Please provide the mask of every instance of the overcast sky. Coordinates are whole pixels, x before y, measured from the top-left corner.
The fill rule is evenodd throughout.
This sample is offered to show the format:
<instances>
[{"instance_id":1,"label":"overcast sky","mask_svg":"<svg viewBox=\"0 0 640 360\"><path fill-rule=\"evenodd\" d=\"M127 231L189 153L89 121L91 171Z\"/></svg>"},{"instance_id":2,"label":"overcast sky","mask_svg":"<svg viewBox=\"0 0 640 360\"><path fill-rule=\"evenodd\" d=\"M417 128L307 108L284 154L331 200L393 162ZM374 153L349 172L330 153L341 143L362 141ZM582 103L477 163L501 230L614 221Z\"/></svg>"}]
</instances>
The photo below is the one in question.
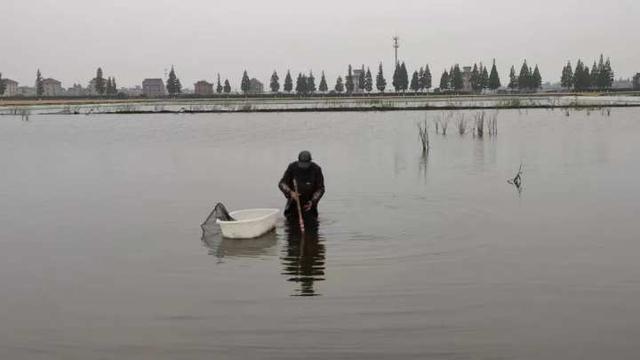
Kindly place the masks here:
<instances>
[{"instance_id":1,"label":"overcast sky","mask_svg":"<svg viewBox=\"0 0 640 360\"><path fill-rule=\"evenodd\" d=\"M533 65L539 64L544 81L558 82L565 61L581 58L590 64L602 52L611 58L616 77L629 77L640 71L640 0L613 0L593 2L582 0L483 0L408 0L368 1L333 0L313 1L293 0L35 0L0 0L0 73L23 84L33 85L36 69L40 68L44 76L59 79L66 88L76 82L86 86L98 66L102 66L106 76L116 76L119 86L139 85L145 77L164 77L165 70L173 63L184 87L192 87L195 81L203 79L212 81L218 72L237 88L243 69L266 83L275 68L283 79L288 68L294 75L301 71L326 72L330 88L334 85L336 76L345 74L348 64L371 66L373 72L379 62L383 63L387 79L391 78L393 59L392 37L395 33L401 37L400 59L406 61L409 71L429 63L436 85L444 68L456 63L463 65L478 62L489 64L495 57L504 85L511 65L518 69L525 58Z\"/></svg>"}]
</instances>

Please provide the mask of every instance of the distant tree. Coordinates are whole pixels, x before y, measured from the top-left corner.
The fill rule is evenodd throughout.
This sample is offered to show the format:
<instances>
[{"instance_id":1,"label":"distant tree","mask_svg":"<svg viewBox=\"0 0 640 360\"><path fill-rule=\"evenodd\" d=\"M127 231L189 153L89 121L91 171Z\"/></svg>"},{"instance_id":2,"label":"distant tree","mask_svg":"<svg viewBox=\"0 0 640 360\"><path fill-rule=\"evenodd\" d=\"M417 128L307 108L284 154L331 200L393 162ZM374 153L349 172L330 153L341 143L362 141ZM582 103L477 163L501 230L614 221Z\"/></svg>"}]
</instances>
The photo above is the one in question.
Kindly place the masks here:
<instances>
[{"instance_id":1,"label":"distant tree","mask_svg":"<svg viewBox=\"0 0 640 360\"><path fill-rule=\"evenodd\" d=\"M604 65L603 69L601 73L603 78L602 81L602 88L605 89L609 89L612 87L614 79L614 72L612 69L611 63L609 58L607 58L604 64Z\"/></svg>"},{"instance_id":2,"label":"distant tree","mask_svg":"<svg viewBox=\"0 0 640 360\"><path fill-rule=\"evenodd\" d=\"M520 90L529 89L531 88L531 78L530 69L527 63L526 59L525 59L522 65L518 78L518 87Z\"/></svg>"},{"instance_id":3,"label":"distant tree","mask_svg":"<svg viewBox=\"0 0 640 360\"><path fill-rule=\"evenodd\" d=\"M299 74L297 78L296 86L295 90L297 94L303 95L307 93L308 91L307 87L308 85L308 81L306 76L300 73Z\"/></svg>"},{"instance_id":4,"label":"distant tree","mask_svg":"<svg viewBox=\"0 0 640 360\"><path fill-rule=\"evenodd\" d=\"M589 90L591 86L591 78L589 70L589 67L585 65L583 68L582 76L581 77L581 81L583 90Z\"/></svg>"},{"instance_id":5,"label":"distant tree","mask_svg":"<svg viewBox=\"0 0 640 360\"><path fill-rule=\"evenodd\" d=\"M106 84L105 80L103 76L103 70L99 67L96 72L95 85L95 89L98 95L104 95L106 91Z\"/></svg>"},{"instance_id":6,"label":"distant tree","mask_svg":"<svg viewBox=\"0 0 640 360\"><path fill-rule=\"evenodd\" d=\"M599 70L603 68L602 67L599 69L596 62L594 61L591 69L590 78L590 84L592 88L598 89L602 89L602 83Z\"/></svg>"},{"instance_id":7,"label":"distant tree","mask_svg":"<svg viewBox=\"0 0 640 360\"><path fill-rule=\"evenodd\" d=\"M589 85L590 81L590 77L586 76L585 70L588 72L585 68L584 65L580 59L578 59L575 70L574 75L573 86L576 91L582 91L587 89Z\"/></svg>"},{"instance_id":8,"label":"distant tree","mask_svg":"<svg viewBox=\"0 0 640 360\"><path fill-rule=\"evenodd\" d=\"M113 95L117 95L118 93L118 91L115 77L112 77L112 87Z\"/></svg>"},{"instance_id":9,"label":"distant tree","mask_svg":"<svg viewBox=\"0 0 640 360\"><path fill-rule=\"evenodd\" d=\"M489 76L488 84L488 88L492 90L496 90L501 87L500 77L499 76L495 62L494 58L490 75Z\"/></svg>"},{"instance_id":10,"label":"distant tree","mask_svg":"<svg viewBox=\"0 0 640 360\"><path fill-rule=\"evenodd\" d=\"M369 68L367 66L367 70L365 74L365 88L364 88L369 94L373 89L373 80L371 72Z\"/></svg>"},{"instance_id":11,"label":"distant tree","mask_svg":"<svg viewBox=\"0 0 640 360\"><path fill-rule=\"evenodd\" d=\"M430 71L429 65L427 64L425 68L425 69L422 81L423 89L427 90L428 91L432 86L432 75Z\"/></svg>"},{"instance_id":12,"label":"distant tree","mask_svg":"<svg viewBox=\"0 0 640 360\"><path fill-rule=\"evenodd\" d=\"M353 76L352 67L350 64L348 67L348 73L346 77L346 92L349 94L353 92L355 87Z\"/></svg>"},{"instance_id":13,"label":"distant tree","mask_svg":"<svg viewBox=\"0 0 640 360\"><path fill-rule=\"evenodd\" d=\"M174 96L181 93L181 84L179 78L176 76L175 71L173 66L172 65L168 78L166 87L168 92L170 96Z\"/></svg>"},{"instance_id":14,"label":"distant tree","mask_svg":"<svg viewBox=\"0 0 640 360\"><path fill-rule=\"evenodd\" d=\"M407 70L406 66L404 62L403 61L400 67L401 73L401 89L402 91L406 91L408 89L409 85L409 79Z\"/></svg>"},{"instance_id":15,"label":"distant tree","mask_svg":"<svg viewBox=\"0 0 640 360\"><path fill-rule=\"evenodd\" d=\"M477 64L474 64L471 73L470 81L471 87L474 92L478 92L481 91L482 87L482 82L480 69L479 71Z\"/></svg>"},{"instance_id":16,"label":"distant tree","mask_svg":"<svg viewBox=\"0 0 640 360\"><path fill-rule=\"evenodd\" d=\"M423 89L424 91L424 68L422 67L421 66L417 73L418 77L418 90L422 91Z\"/></svg>"},{"instance_id":17,"label":"distant tree","mask_svg":"<svg viewBox=\"0 0 640 360\"><path fill-rule=\"evenodd\" d=\"M216 91L219 95L220 94L222 93L224 88L223 88L220 77L220 75L218 72L217 77L217 84Z\"/></svg>"},{"instance_id":18,"label":"distant tree","mask_svg":"<svg viewBox=\"0 0 640 360\"><path fill-rule=\"evenodd\" d=\"M362 65L360 75L358 78L358 85L357 83L358 88L360 91L364 91L366 87L365 70L364 65Z\"/></svg>"},{"instance_id":19,"label":"distant tree","mask_svg":"<svg viewBox=\"0 0 640 360\"><path fill-rule=\"evenodd\" d=\"M386 81L384 77L382 63L379 64L379 69L378 73L376 77L376 87L380 92L384 92L384 91L386 87Z\"/></svg>"},{"instance_id":20,"label":"distant tree","mask_svg":"<svg viewBox=\"0 0 640 360\"><path fill-rule=\"evenodd\" d=\"M324 71L322 71L321 76L321 80L319 86L319 91L323 93L326 93L328 90L328 86L326 80Z\"/></svg>"},{"instance_id":21,"label":"distant tree","mask_svg":"<svg viewBox=\"0 0 640 360\"><path fill-rule=\"evenodd\" d=\"M509 89L514 90L518 88L518 78L516 75L514 66L512 66L510 70L510 74L509 76L510 80L508 86Z\"/></svg>"},{"instance_id":22,"label":"distant tree","mask_svg":"<svg viewBox=\"0 0 640 360\"><path fill-rule=\"evenodd\" d=\"M636 90L640 90L640 73L637 73L633 78L633 89Z\"/></svg>"},{"instance_id":23,"label":"distant tree","mask_svg":"<svg viewBox=\"0 0 640 360\"><path fill-rule=\"evenodd\" d=\"M489 80L489 74L486 67L481 64L481 87L482 89L486 89L488 88Z\"/></svg>"},{"instance_id":24,"label":"distant tree","mask_svg":"<svg viewBox=\"0 0 640 360\"><path fill-rule=\"evenodd\" d=\"M231 86L228 79L226 79L224 83L224 87L223 90L225 94L229 94L231 91Z\"/></svg>"},{"instance_id":25,"label":"distant tree","mask_svg":"<svg viewBox=\"0 0 640 360\"><path fill-rule=\"evenodd\" d=\"M309 73L309 75L306 80L306 92L309 93L315 93L316 89L315 80L315 78L311 70Z\"/></svg>"},{"instance_id":26,"label":"distant tree","mask_svg":"<svg viewBox=\"0 0 640 360\"><path fill-rule=\"evenodd\" d=\"M108 77L106 82L105 91L106 95L110 96L111 94L112 96L112 88L111 77Z\"/></svg>"},{"instance_id":27,"label":"distant tree","mask_svg":"<svg viewBox=\"0 0 640 360\"><path fill-rule=\"evenodd\" d=\"M271 92L276 93L280 90L279 78L276 71L274 70L270 80L270 84Z\"/></svg>"},{"instance_id":28,"label":"distant tree","mask_svg":"<svg viewBox=\"0 0 640 360\"><path fill-rule=\"evenodd\" d=\"M345 88L343 82L343 80L341 76L338 76L337 80L336 81L335 90L337 93L341 93L344 92Z\"/></svg>"},{"instance_id":29,"label":"distant tree","mask_svg":"<svg viewBox=\"0 0 640 360\"><path fill-rule=\"evenodd\" d=\"M567 65L565 65L562 71L561 80L561 86L564 88L569 89L573 88L574 78L572 67L570 61L569 62L568 60Z\"/></svg>"},{"instance_id":30,"label":"distant tree","mask_svg":"<svg viewBox=\"0 0 640 360\"><path fill-rule=\"evenodd\" d=\"M592 68L591 76L592 78L592 85L596 88L601 90L605 89L606 85L606 80L605 80L607 76L605 66L603 54L601 53L597 67L595 61Z\"/></svg>"},{"instance_id":31,"label":"distant tree","mask_svg":"<svg viewBox=\"0 0 640 360\"><path fill-rule=\"evenodd\" d=\"M2 78L2 73L0 73L0 96L3 95L6 89L6 84L4 80Z\"/></svg>"},{"instance_id":32,"label":"distant tree","mask_svg":"<svg viewBox=\"0 0 640 360\"><path fill-rule=\"evenodd\" d=\"M455 64L453 68L452 74L450 76L451 87L455 90L458 91L463 89L464 87L464 82L463 78L462 73L458 64Z\"/></svg>"},{"instance_id":33,"label":"distant tree","mask_svg":"<svg viewBox=\"0 0 640 360\"><path fill-rule=\"evenodd\" d=\"M441 91L449 89L450 84L449 75L445 68L441 76L439 88Z\"/></svg>"},{"instance_id":34,"label":"distant tree","mask_svg":"<svg viewBox=\"0 0 640 360\"><path fill-rule=\"evenodd\" d=\"M396 63L396 66L394 71L393 76L392 84L395 90L395 92L399 92L400 91L402 87L401 72L401 68L399 63Z\"/></svg>"},{"instance_id":35,"label":"distant tree","mask_svg":"<svg viewBox=\"0 0 640 360\"><path fill-rule=\"evenodd\" d=\"M39 69L37 70L35 86L36 88L36 94L38 97L42 97L44 95L44 91L43 78Z\"/></svg>"},{"instance_id":36,"label":"distant tree","mask_svg":"<svg viewBox=\"0 0 640 360\"><path fill-rule=\"evenodd\" d=\"M412 91L417 92L419 89L420 91L420 80L418 71L414 71L410 84L410 87L409 87Z\"/></svg>"},{"instance_id":37,"label":"distant tree","mask_svg":"<svg viewBox=\"0 0 640 360\"><path fill-rule=\"evenodd\" d=\"M293 89L293 83L291 75L289 70L287 70L287 73L285 79L284 86L284 90L288 93L290 93Z\"/></svg>"},{"instance_id":38,"label":"distant tree","mask_svg":"<svg viewBox=\"0 0 640 360\"><path fill-rule=\"evenodd\" d=\"M241 91L246 94L250 91L250 80L246 70L244 70L241 82Z\"/></svg>"},{"instance_id":39,"label":"distant tree","mask_svg":"<svg viewBox=\"0 0 640 360\"><path fill-rule=\"evenodd\" d=\"M532 74L531 77L531 82L530 87L532 90L536 90L541 88L542 86L542 78L537 64L536 64Z\"/></svg>"}]
</instances>

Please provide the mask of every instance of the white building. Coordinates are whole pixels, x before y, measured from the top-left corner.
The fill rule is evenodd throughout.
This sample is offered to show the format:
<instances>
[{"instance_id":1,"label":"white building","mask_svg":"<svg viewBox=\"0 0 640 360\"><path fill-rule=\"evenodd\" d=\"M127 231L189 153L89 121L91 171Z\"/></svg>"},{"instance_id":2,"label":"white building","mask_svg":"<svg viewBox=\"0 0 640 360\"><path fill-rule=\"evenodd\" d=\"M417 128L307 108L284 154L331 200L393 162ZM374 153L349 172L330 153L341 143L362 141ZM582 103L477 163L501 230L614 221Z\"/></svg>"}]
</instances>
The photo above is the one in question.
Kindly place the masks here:
<instances>
[{"instance_id":1,"label":"white building","mask_svg":"<svg viewBox=\"0 0 640 360\"><path fill-rule=\"evenodd\" d=\"M166 96L166 89L163 80L159 78L154 78L150 79L145 79L142 84L143 94L147 97L161 97Z\"/></svg>"},{"instance_id":2,"label":"white building","mask_svg":"<svg viewBox=\"0 0 640 360\"><path fill-rule=\"evenodd\" d=\"M6 97L10 97L18 95L18 82L15 81L10 79L2 79L2 82L5 86L5 90L2 96Z\"/></svg>"},{"instance_id":3,"label":"white building","mask_svg":"<svg viewBox=\"0 0 640 360\"><path fill-rule=\"evenodd\" d=\"M51 97L60 96L64 94L64 92L61 85L61 82L51 78L47 78L42 81L43 89L43 96L47 97Z\"/></svg>"},{"instance_id":4,"label":"white building","mask_svg":"<svg viewBox=\"0 0 640 360\"><path fill-rule=\"evenodd\" d=\"M17 88L17 94L18 96L31 97L35 97L36 95L36 88L34 87L22 86Z\"/></svg>"}]
</instances>

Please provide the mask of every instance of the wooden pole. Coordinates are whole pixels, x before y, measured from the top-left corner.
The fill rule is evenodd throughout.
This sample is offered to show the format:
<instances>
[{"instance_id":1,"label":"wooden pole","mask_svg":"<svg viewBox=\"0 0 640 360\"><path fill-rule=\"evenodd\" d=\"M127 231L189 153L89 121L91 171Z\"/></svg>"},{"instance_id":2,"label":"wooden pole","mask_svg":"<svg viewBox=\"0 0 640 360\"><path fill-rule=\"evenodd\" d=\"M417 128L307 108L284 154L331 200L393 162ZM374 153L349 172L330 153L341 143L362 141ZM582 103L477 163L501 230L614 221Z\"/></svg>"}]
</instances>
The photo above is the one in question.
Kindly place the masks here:
<instances>
[{"instance_id":1,"label":"wooden pole","mask_svg":"<svg viewBox=\"0 0 640 360\"><path fill-rule=\"evenodd\" d=\"M304 221L302 213L302 209L300 201L300 194L298 191L298 187L296 179L294 177L293 182L294 186L294 190L298 195L296 202L297 206L298 216L300 228L301 232L304 233L305 232Z\"/></svg>"}]
</instances>

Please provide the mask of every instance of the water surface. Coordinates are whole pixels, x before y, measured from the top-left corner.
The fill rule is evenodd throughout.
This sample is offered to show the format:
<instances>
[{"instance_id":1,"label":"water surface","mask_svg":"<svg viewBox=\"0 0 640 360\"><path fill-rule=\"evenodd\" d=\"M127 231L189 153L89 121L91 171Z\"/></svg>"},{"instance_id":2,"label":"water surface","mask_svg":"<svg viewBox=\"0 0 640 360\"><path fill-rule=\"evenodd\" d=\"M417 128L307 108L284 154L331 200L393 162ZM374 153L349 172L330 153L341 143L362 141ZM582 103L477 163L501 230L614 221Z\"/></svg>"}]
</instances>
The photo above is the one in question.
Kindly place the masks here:
<instances>
[{"instance_id":1,"label":"water surface","mask_svg":"<svg viewBox=\"0 0 640 360\"><path fill-rule=\"evenodd\" d=\"M425 112L362 113L34 116L27 123L14 116L0 116L0 354L7 359L301 359L570 359L635 358L640 350L640 254L639 110L615 109L609 114L598 111L500 111L498 136L457 135L454 115L446 136L436 135L432 120L443 113L428 113L432 148L427 156L422 156L416 131ZM319 228L303 240L282 223L267 237L243 242L213 238L202 241L200 225L218 200L231 209L284 206L276 184L288 164L302 148L310 150L325 172L327 192L321 204ZM524 188L519 192L507 182L523 163ZM473 112L464 112L470 126Z\"/></svg>"}]
</instances>

